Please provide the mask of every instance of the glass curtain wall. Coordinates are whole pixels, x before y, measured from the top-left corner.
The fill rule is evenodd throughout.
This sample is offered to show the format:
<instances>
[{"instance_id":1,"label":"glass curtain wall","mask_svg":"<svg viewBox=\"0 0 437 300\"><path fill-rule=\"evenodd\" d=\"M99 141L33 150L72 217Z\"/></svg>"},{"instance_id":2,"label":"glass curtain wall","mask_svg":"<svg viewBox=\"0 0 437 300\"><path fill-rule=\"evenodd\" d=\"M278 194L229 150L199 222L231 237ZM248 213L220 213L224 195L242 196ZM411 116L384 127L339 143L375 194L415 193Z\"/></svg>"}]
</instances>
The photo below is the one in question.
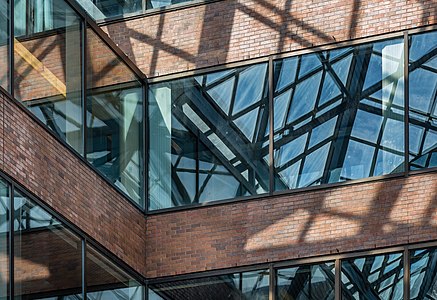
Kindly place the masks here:
<instances>
[{"instance_id":1,"label":"glass curtain wall","mask_svg":"<svg viewBox=\"0 0 437 300\"><path fill-rule=\"evenodd\" d=\"M143 89L142 84L135 75L96 34L92 29L87 29L87 63L86 72L87 76L86 137L86 156L89 162L104 174L112 182L138 204L143 206L142 200L143 166L143 125Z\"/></svg>"},{"instance_id":2,"label":"glass curtain wall","mask_svg":"<svg viewBox=\"0 0 437 300\"><path fill-rule=\"evenodd\" d=\"M276 190L284 190L388 174L404 172L404 109L403 38L300 56L274 61L274 177Z\"/></svg>"},{"instance_id":3,"label":"glass curtain wall","mask_svg":"<svg viewBox=\"0 0 437 300\"><path fill-rule=\"evenodd\" d=\"M409 152L411 170L416 170L433 167L437 167L437 32L431 32L410 36L410 43L409 68L409 132L410 147Z\"/></svg>"},{"instance_id":4,"label":"glass curtain wall","mask_svg":"<svg viewBox=\"0 0 437 300\"><path fill-rule=\"evenodd\" d=\"M87 299L104 299L121 300L132 299L143 300L144 289L137 280L112 262L98 250L92 246L65 224L31 198L15 187L10 194L12 188L10 184L0 178L0 299L83 299L83 271L82 267L85 263ZM14 296L10 297L9 283L12 277ZM9 265L13 256L13 274L10 274ZM82 261L84 250L86 254L86 262ZM9 236L10 228L13 228L13 235ZM12 204L12 212L9 210Z\"/></svg>"},{"instance_id":5,"label":"glass curtain wall","mask_svg":"<svg viewBox=\"0 0 437 300\"><path fill-rule=\"evenodd\" d=\"M395 253L391 254L363 257L342 261L341 277L342 283L342 299L370 299L393 300L403 299L403 278L404 274L403 263L403 257L402 253Z\"/></svg>"},{"instance_id":6,"label":"glass curtain wall","mask_svg":"<svg viewBox=\"0 0 437 300\"><path fill-rule=\"evenodd\" d=\"M437 299L437 248L432 248L430 249L423 249L415 250L410 253L410 299L414 300L425 299Z\"/></svg>"},{"instance_id":7,"label":"glass curtain wall","mask_svg":"<svg viewBox=\"0 0 437 300\"><path fill-rule=\"evenodd\" d=\"M268 104L267 64L260 64L199 76L195 76L152 85L149 92L149 198L151 210L260 194L267 192L269 188L268 119L269 115Z\"/></svg>"},{"instance_id":8,"label":"glass curtain wall","mask_svg":"<svg viewBox=\"0 0 437 300\"><path fill-rule=\"evenodd\" d=\"M57 30L47 31L38 35L32 35L20 29L20 18L27 18L30 12L24 0L20 1L15 0L15 7L14 72L14 97L25 105L45 124L79 153L83 154L82 88L81 84L82 76L81 68L82 64L81 53L83 45L81 41L82 21L73 9L64 0L56 0L56 5L50 4L51 13L46 18L57 24ZM45 5L33 7L35 10L44 9ZM23 25L25 30L28 25Z\"/></svg>"},{"instance_id":9,"label":"glass curtain wall","mask_svg":"<svg viewBox=\"0 0 437 300\"><path fill-rule=\"evenodd\" d=\"M219 300L227 299L232 300L269 300L269 270L255 271L208 277L196 279L149 285L148 296L148 300L196 300L198 299Z\"/></svg>"},{"instance_id":10,"label":"glass curtain wall","mask_svg":"<svg viewBox=\"0 0 437 300\"><path fill-rule=\"evenodd\" d=\"M31 5L23 0L15 0L14 77L14 97L20 101L59 137L84 157L110 181L137 204L143 207L143 125L143 84L135 74L100 37L92 28L85 29L84 20L65 0L49 0L33 1ZM19 29L28 15L41 15L45 18L43 24L55 24L49 28L39 26L38 33L28 31L28 25L23 25L26 30ZM7 22L0 19L0 27ZM49 8L50 13L45 12Z\"/></svg>"},{"instance_id":11,"label":"glass curtain wall","mask_svg":"<svg viewBox=\"0 0 437 300\"><path fill-rule=\"evenodd\" d=\"M118 0L76 0L93 19L98 21L110 18L121 18L126 15L131 15L140 14L145 12L149 9L166 7L172 5L182 3L195 1L193 0L126 0L122 1Z\"/></svg>"},{"instance_id":12,"label":"glass curtain wall","mask_svg":"<svg viewBox=\"0 0 437 300\"><path fill-rule=\"evenodd\" d=\"M334 284L335 280L335 266L334 262L328 262L315 265L305 265L282 269L277 270L276 275L276 300L299 299L318 299L333 300L335 297L335 288Z\"/></svg>"},{"instance_id":13,"label":"glass curtain wall","mask_svg":"<svg viewBox=\"0 0 437 300\"><path fill-rule=\"evenodd\" d=\"M11 71L10 68L9 54L10 49L9 45L10 41L9 24L10 24L9 3L10 0L0 0L0 68L1 72L0 73L0 86L4 88L5 90L9 92L11 91L9 75Z\"/></svg>"},{"instance_id":14,"label":"glass curtain wall","mask_svg":"<svg viewBox=\"0 0 437 300\"><path fill-rule=\"evenodd\" d=\"M86 278L87 290L87 299L95 300L106 299L123 300L127 299L134 300L142 300L144 291L140 283L138 282L114 264L92 247L88 245L86 255L86 266L87 274Z\"/></svg>"},{"instance_id":15,"label":"glass curtain wall","mask_svg":"<svg viewBox=\"0 0 437 300\"><path fill-rule=\"evenodd\" d=\"M9 219L10 209L9 211L10 203L10 190L8 184L1 179L0 180L0 300L6 300L9 294L9 267L10 259L9 261L10 253L9 238L10 230Z\"/></svg>"},{"instance_id":16,"label":"glass curtain wall","mask_svg":"<svg viewBox=\"0 0 437 300\"><path fill-rule=\"evenodd\" d=\"M14 294L16 299L44 298L56 294L63 294L70 297L76 296L80 298L82 292L81 285L81 252L82 242L81 238L72 232L44 209L16 190L14 194Z\"/></svg>"}]
</instances>

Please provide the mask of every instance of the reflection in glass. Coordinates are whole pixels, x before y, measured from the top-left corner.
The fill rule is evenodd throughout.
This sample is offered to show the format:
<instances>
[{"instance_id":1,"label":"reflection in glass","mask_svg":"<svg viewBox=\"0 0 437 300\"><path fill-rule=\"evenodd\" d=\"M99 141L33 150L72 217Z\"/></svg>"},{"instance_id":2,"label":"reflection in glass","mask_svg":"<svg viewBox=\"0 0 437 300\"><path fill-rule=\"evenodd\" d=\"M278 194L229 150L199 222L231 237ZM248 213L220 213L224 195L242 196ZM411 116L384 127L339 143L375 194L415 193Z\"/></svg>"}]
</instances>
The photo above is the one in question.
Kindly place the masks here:
<instances>
[{"instance_id":1,"label":"reflection in glass","mask_svg":"<svg viewBox=\"0 0 437 300\"><path fill-rule=\"evenodd\" d=\"M256 271L217 276L166 283L154 284L149 285L148 300L220 300L225 299L234 300L265 300L269 299L269 274L268 270Z\"/></svg>"},{"instance_id":2,"label":"reflection in glass","mask_svg":"<svg viewBox=\"0 0 437 300\"><path fill-rule=\"evenodd\" d=\"M411 36L411 42L409 60L409 88L410 96L409 100L410 112L409 116L410 140L410 148L409 152L410 160L410 169L414 170L433 167L437 167L437 68L437 32L432 32Z\"/></svg>"},{"instance_id":3,"label":"reflection in glass","mask_svg":"<svg viewBox=\"0 0 437 300\"><path fill-rule=\"evenodd\" d=\"M283 190L401 172L404 168L404 131L403 120L404 116L403 77L403 41L399 39L324 52L283 59L274 62L274 134L275 186L276 190Z\"/></svg>"},{"instance_id":4,"label":"reflection in glass","mask_svg":"<svg viewBox=\"0 0 437 300\"><path fill-rule=\"evenodd\" d=\"M9 79L10 74L9 65L9 4L9 0L0 0L0 71L1 69L0 78L0 86L4 88L7 91L11 92Z\"/></svg>"},{"instance_id":5,"label":"reflection in glass","mask_svg":"<svg viewBox=\"0 0 437 300\"><path fill-rule=\"evenodd\" d=\"M298 299L303 300L330 299L334 299L335 295L334 287L335 275L334 262L328 262L316 265L306 265L290 268L277 270L276 289L276 299Z\"/></svg>"},{"instance_id":6,"label":"reflection in glass","mask_svg":"<svg viewBox=\"0 0 437 300\"><path fill-rule=\"evenodd\" d=\"M9 189L9 185L0 179L0 299L7 299L9 291L9 215L9 208L10 202Z\"/></svg>"},{"instance_id":7,"label":"reflection in glass","mask_svg":"<svg viewBox=\"0 0 437 300\"><path fill-rule=\"evenodd\" d=\"M87 55L87 80L88 84L87 97L87 159L110 180L137 203L142 205L142 177L143 163L142 158L143 146L143 114L143 98L142 85L133 73L92 30L88 28L87 33L88 50Z\"/></svg>"},{"instance_id":8,"label":"reflection in glass","mask_svg":"<svg viewBox=\"0 0 437 300\"><path fill-rule=\"evenodd\" d=\"M268 117L267 64L261 64L151 85L149 96L149 129L150 135L149 164L149 190L151 210L258 194L268 191L269 183L268 148Z\"/></svg>"},{"instance_id":9,"label":"reflection in glass","mask_svg":"<svg viewBox=\"0 0 437 300\"><path fill-rule=\"evenodd\" d=\"M121 300L142 300L143 288L136 280L116 266L92 247L88 245L87 247L86 260L86 268L87 272L86 276L87 292L87 299L98 300L102 299Z\"/></svg>"},{"instance_id":10,"label":"reflection in glass","mask_svg":"<svg viewBox=\"0 0 437 300\"><path fill-rule=\"evenodd\" d=\"M54 295L75 295L80 298L81 292L81 239L74 234L40 206L16 191L14 197L14 289L16 298L25 299L45 298Z\"/></svg>"},{"instance_id":11,"label":"reflection in glass","mask_svg":"<svg viewBox=\"0 0 437 300\"><path fill-rule=\"evenodd\" d=\"M342 299L355 299L359 300L364 299L399 300L403 298L403 255L399 253L395 254L391 254L363 257L342 261L341 280L342 278Z\"/></svg>"},{"instance_id":12,"label":"reflection in glass","mask_svg":"<svg viewBox=\"0 0 437 300\"><path fill-rule=\"evenodd\" d=\"M72 8L62 0L57 0L49 5L47 0L41 5L34 8L46 9L46 5L50 8L50 13L41 13L45 18L40 24L45 24L49 21L56 25L57 30L46 34L33 35L29 38L24 31L28 27L25 22L21 31L20 18L25 18L30 11L25 0L15 1L15 40L14 44L15 98L21 101L45 124L57 135L80 153L83 153L82 132L81 68L81 20ZM39 31L45 30L42 26Z\"/></svg>"},{"instance_id":13,"label":"reflection in glass","mask_svg":"<svg viewBox=\"0 0 437 300\"><path fill-rule=\"evenodd\" d=\"M131 13L138 13L142 12L143 0L126 0L122 1L116 0L79 0L78 2L82 4L86 10L93 18L97 20L114 17L121 16Z\"/></svg>"},{"instance_id":14,"label":"reflection in glass","mask_svg":"<svg viewBox=\"0 0 437 300\"><path fill-rule=\"evenodd\" d=\"M171 5L176 4L193 1L194 0L145 0L146 2L146 6L148 9L151 8L156 8L163 7Z\"/></svg>"},{"instance_id":15,"label":"reflection in glass","mask_svg":"<svg viewBox=\"0 0 437 300\"><path fill-rule=\"evenodd\" d=\"M415 250L411 252L410 257L410 299L416 300L423 299L437 299L437 250L434 248L430 249L425 249Z\"/></svg>"},{"instance_id":16,"label":"reflection in glass","mask_svg":"<svg viewBox=\"0 0 437 300\"><path fill-rule=\"evenodd\" d=\"M142 13L144 9L159 8L175 4L183 3L192 1L194 0L122 0L124 1L116 0L76 0L93 19L97 20L101 20L109 18L113 18L125 16L131 14L137 14ZM52 0L44 0L47 1L54 1Z\"/></svg>"}]
</instances>

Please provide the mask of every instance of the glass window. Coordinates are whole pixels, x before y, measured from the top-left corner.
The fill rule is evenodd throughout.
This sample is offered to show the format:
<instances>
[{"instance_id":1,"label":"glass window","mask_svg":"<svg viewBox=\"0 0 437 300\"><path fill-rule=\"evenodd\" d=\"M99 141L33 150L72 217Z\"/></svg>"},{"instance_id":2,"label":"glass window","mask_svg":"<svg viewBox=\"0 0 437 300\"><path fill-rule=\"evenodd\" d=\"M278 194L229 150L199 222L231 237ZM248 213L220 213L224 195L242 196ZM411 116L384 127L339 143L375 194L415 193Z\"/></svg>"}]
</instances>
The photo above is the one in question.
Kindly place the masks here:
<instances>
[{"instance_id":1,"label":"glass window","mask_svg":"<svg viewBox=\"0 0 437 300\"><path fill-rule=\"evenodd\" d=\"M267 64L259 64L205 75L192 77L151 85L149 95L149 128L150 138L149 161L149 190L151 210L259 194L267 192L269 188L268 122L268 103Z\"/></svg>"},{"instance_id":2,"label":"glass window","mask_svg":"<svg viewBox=\"0 0 437 300\"><path fill-rule=\"evenodd\" d=\"M45 124L57 135L64 140L78 152L83 154L82 127L81 66L81 48L81 20L72 8L62 0L41 0L39 4L34 0L35 8L46 9L46 6L50 8L50 14L40 12L45 18L56 25L57 30L38 35L28 36L20 28L20 18L25 18L29 8L25 0L15 1L15 23L16 27L14 45L14 56L15 62L14 66L15 82L14 91L15 98L21 101ZM43 25L38 31L47 30ZM49 21L41 21L41 24L45 24ZM23 30L29 27L25 23Z\"/></svg>"},{"instance_id":3,"label":"glass window","mask_svg":"<svg viewBox=\"0 0 437 300\"><path fill-rule=\"evenodd\" d=\"M395 39L376 43L283 59L274 62L274 177L276 190L283 190L401 172L404 170L404 148L403 39Z\"/></svg>"},{"instance_id":4,"label":"glass window","mask_svg":"<svg viewBox=\"0 0 437 300\"><path fill-rule=\"evenodd\" d=\"M176 4L193 1L195 0L146 0L146 4L148 9L151 8L156 8L163 7L171 5Z\"/></svg>"},{"instance_id":5,"label":"glass window","mask_svg":"<svg viewBox=\"0 0 437 300\"><path fill-rule=\"evenodd\" d=\"M277 270L276 277L276 299L294 299L307 300L326 299L326 300L335 298L335 270L333 262L328 262L315 265L305 265L289 268Z\"/></svg>"},{"instance_id":6,"label":"glass window","mask_svg":"<svg viewBox=\"0 0 437 300\"><path fill-rule=\"evenodd\" d=\"M437 296L437 250L434 248L430 249L421 249L410 252L410 299L416 300L423 299L435 299Z\"/></svg>"},{"instance_id":7,"label":"glass window","mask_svg":"<svg viewBox=\"0 0 437 300\"><path fill-rule=\"evenodd\" d=\"M412 36L411 41L409 63L409 88L410 96L409 100L410 108L409 120L410 136L410 150L409 154L410 160L410 169L415 170L433 167L437 167L437 32L431 32Z\"/></svg>"},{"instance_id":8,"label":"glass window","mask_svg":"<svg viewBox=\"0 0 437 300\"><path fill-rule=\"evenodd\" d=\"M142 206L142 187L143 161L142 157L143 149L143 97L142 84L134 74L91 29L87 29L87 50L87 80L88 84L87 95L87 137L87 159L93 165L118 187L129 196L138 204Z\"/></svg>"},{"instance_id":9,"label":"glass window","mask_svg":"<svg viewBox=\"0 0 437 300\"><path fill-rule=\"evenodd\" d=\"M212 300L220 300L225 299L234 300L265 300L269 299L269 274L268 270L259 270L250 272L208 277L204 278L156 284L150 284L148 294L150 300L168 300L166 299L201 300L205 299Z\"/></svg>"},{"instance_id":10,"label":"glass window","mask_svg":"<svg viewBox=\"0 0 437 300\"><path fill-rule=\"evenodd\" d=\"M81 239L73 233L44 209L26 197L21 193L16 191L14 195L14 284L15 298L26 299L44 298L56 295L60 295L81 297L82 288L81 265Z\"/></svg>"},{"instance_id":11,"label":"glass window","mask_svg":"<svg viewBox=\"0 0 437 300\"><path fill-rule=\"evenodd\" d=\"M71 12L65 10L66 3L64 1L54 0L14 0L14 32L16 36L28 36L50 30L57 29L61 29L73 25L77 20L70 18Z\"/></svg>"},{"instance_id":12,"label":"glass window","mask_svg":"<svg viewBox=\"0 0 437 300\"><path fill-rule=\"evenodd\" d=\"M102 299L121 300L143 300L143 288L136 280L116 266L91 246L87 245L86 260L86 269L87 299L98 300Z\"/></svg>"},{"instance_id":13,"label":"glass window","mask_svg":"<svg viewBox=\"0 0 437 300\"><path fill-rule=\"evenodd\" d=\"M0 179L0 299L6 300L9 292L9 208L10 204L9 185Z\"/></svg>"},{"instance_id":14,"label":"glass window","mask_svg":"<svg viewBox=\"0 0 437 300\"><path fill-rule=\"evenodd\" d=\"M389 254L356 258L342 261L341 277L342 283L342 299L370 299L393 300L398 300L403 298L403 255L400 253Z\"/></svg>"},{"instance_id":15,"label":"glass window","mask_svg":"<svg viewBox=\"0 0 437 300\"><path fill-rule=\"evenodd\" d=\"M0 0L0 70L3 70L0 74L0 85L7 91L11 92L10 85L9 54L9 0Z\"/></svg>"},{"instance_id":16,"label":"glass window","mask_svg":"<svg viewBox=\"0 0 437 300\"><path fill-rule=\"evenodd\" d=\"M108 18L121 17L128 14L140 14L146 9L158 8L165 7L170 5L194 1L192 0L122 0L124 1L116 0L76 0L84 9L90 16L96 20L102 20Z\"/></svg>"}]
</instances>

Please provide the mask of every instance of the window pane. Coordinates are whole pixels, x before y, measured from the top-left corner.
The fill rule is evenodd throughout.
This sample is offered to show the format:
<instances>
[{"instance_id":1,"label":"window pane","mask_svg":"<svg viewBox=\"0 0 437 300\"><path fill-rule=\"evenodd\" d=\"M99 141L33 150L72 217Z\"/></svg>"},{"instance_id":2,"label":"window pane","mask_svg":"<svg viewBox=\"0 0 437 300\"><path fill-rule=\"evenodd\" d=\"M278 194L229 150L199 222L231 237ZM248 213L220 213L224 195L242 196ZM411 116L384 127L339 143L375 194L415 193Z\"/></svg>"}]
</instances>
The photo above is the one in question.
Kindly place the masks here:
<instances>
[{"instance_id":1,"label":"window pane","mask_svg":"<svg viewBox=\"0 0 437 300\"><path fill-rule=\"evenodd\" d=\"M193 1L194 0L146 0L147 6L147 8L157 8L167 6L174 4L176 4Z\"/></svg>"},{"instance_id":2,"label":"window pane","mask_svg":"<svg viewBox=\"0 0 437 300\"><path fill-rule=\"evenodd\" d=\"M14 49L15 97L25 105L45 124L77 151L83 154L82 129L81 68L81 22L78 16L70 6L62 0L51 2L47 0L34 7L51 10L40 13L46 18L40 24L46 24L50 21L50 28L41 27L36 31L45 33L34 35L24 30L30 28L25 23L21 31L20 20L26 18L29 8L25 0L15 1L16 28ZM46 31L55 27L56 31Z\"/></svg>"},{"instance_id":3,"label":"window pane","mask_svg":"<svg viewBox=\"0 0 437 300\"><path fill-rule=\"evenodd\" d=\"M142 174L143 162L142 158L143 146L143 98L142 85L133 73L92 30L88 28L87 33L88 50L87 55L87 80L88 84L87 97L87 159L110 180L137 203L142 206Z\"/></svg>"},{"instance_id":4,"label":"window pane","mask_svg":"<svg viewBox=\"0 0 437 300\"><path fill-rule=\"evenodd\" d=\"M17 191L14 196L14 209L15 213L14 226L14 279L15 297L27 299L44 298L54 296L68 296L75 295L81 298L81 239L69 230L49 213Z\"/></svg>"},{"instance_id":5,"label":"window pane","mask_svg":"<svg viewBox=\"0 0 437 300\"><path fill-rule=\"evenodd\" d=\"M110 262L107 258L100 254L91 246L87 245L86 258L86 269L87 273L86 277L87 291L87 298L94 300L106 299L117 300L142 300L143 288L139 283L130 276Z\"/></svg>"},{"instance_id":6,"label":"window pane","mask_svg":"<svg viewBox=\"0 0 437 300\"><path fill-rule=\"evenodd\" d=\"M437 155L437 95L436 91L437 87L437 32L431 32L412 36L411 41L409 63L410 99L409 97L410 107L409 121L410 131L410 169L414 170L433 167L437 167L437 160L435 159Z\"/></svg>"},{"instance_id":7,"label":"window pane","mask_svg":"<svg viewBox=\"0 0 437 300\"><path fill-rule=\"evenodd\" d=\"M418 300L421 299L435 299L437 296L437 251L434 247L433 249L427 249L415 250L410 253L410 299Z\"/></svg>"},{"instance_id":8,"label":"window pane","mask_svg":"<svg viewBox=\"0 0 437 300\"><path fill-rule=\"evenodd\" d=\"M9 210L10 200L9 189L9 185L0 179L0 299L7 299L9 291Z\"/></svg>"},{"instance_id":9,"label":"window pane","mask_svg":"<svg viewBox=\"0 0 437 300\"><path fill-rule=\"evenodd\" d=\"M316 265L306 265L290 268L277 270L276 293L276 299L298 299L302 300L309 299L307 300L326 299L334 299L335 295L335 287L334 283L335 279L335 271L333 262L329 262Z\"/></svg>"},{"instance_id":10,"label":"window pane","mask_svg":"<svg viewBox=\"0 0 437 300\"><path fill-rule=\"evenodd\" d=\"M358 299L356 300L367 299L396 300L402 299L403 295L403 255L399 253L395 254L390 254L358 258L342 261L342 299Z\"/></svg>"},{"instance_id":11,"label":"window pane","mask_svg":"<svg viewBox=\"0 0 437 300\"><path fill-rule=\"evenodd\" d=\"M149 129L150 137L149 162L149 190L151 210L259 194L267 192L269 185L268 142L268 117L267 64L259 64L251 66L182 79L151 85L149 96Z\"/></svg>"},{"instance_id":12,"label":"window pane","mask_svg":"<svg viewBox=\"0 0 437 300\"><path fill-rule=\"evenodd\" d=\"M269 274L268 270L260 270L251 272L239 273L195 279L181 281L156 284L150 284L148 294L150 300L165 300L169 299L176 300L220 300L224 299L235 300L269 300Z\"/></svg>"},{"instance_id":13,"label":"window pane","mask_svg":"<svg viewBox=\"0 0 437 300\"><path fill-rule=\"evenodd\" d=\"M6 90L10 92L11 91L10 86L10 82L9 78L10 74L9 65L9 0L0 0L0 70L3 70L0 74L0 85Z\"/></svg>"},{"instance_id":14,"label":"window pane","mask_svg":"<svg viewBox=\"0 0 437 300\"><path fill-rule=\"evenodd\" d=\"M370 44L284 59L274 62L274 166L275 186L276 190L283 190L402 172L404 168L404 138L403 55L403 40L397 39Z\"/></svg>"}]
</instances>

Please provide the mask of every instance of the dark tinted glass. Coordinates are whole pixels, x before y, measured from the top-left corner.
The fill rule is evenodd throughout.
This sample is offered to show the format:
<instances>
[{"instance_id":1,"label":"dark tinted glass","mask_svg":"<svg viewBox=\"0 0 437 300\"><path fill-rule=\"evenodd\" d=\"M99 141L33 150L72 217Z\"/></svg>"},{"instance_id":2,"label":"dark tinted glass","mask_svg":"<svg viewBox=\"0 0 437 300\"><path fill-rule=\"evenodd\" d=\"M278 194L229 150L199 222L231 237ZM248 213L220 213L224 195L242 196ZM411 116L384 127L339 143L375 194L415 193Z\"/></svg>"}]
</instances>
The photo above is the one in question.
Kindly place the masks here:
<instances>
[{"instance_id":1,"label":"dark tinted glass","mask_svg":"<svg viewBox=\"0 0 437 300\"><path fill-rule=\"evenodd\" d=\"M269 299L269 274L267 269L261 271L257 271L209 277L205 278L149 285L149 300L165 300L169 299L176 300L221 300L225 299L234 300L265 300Z\"/></svg>"},{"instance_id":2,"label":"dark tinted glass","mask_svg":"<svg viewBox=\"0 0 437 300\"><path fill-rule=\"evenodd\" d=\"M433 32L411 36L411 42L409 60L409 89L410 93L409 104L410 114L409 112L410 144L410 169L415 170L437 166L437 61L437 32Z\"/></svg>"},{"instance_id":3,"label":"dark tinted glass","mask_svg":"<svg viewBox=\"0 0 437 300\"><path fill-rule=\"evenodd\" d=\"M46 298L55 295L75 295L81 298L81 239L74 234L44 209L18 192L15 192L14 199L14 284L15 298L25 299Z\"/></svg>"},{"instance_id":4,"label":"dark tinted glass","mask_svg":"<svg viewBox=\"0 0 437 300\"><path fill-rule=\"evenodd\" d=\"M415 250L411 252L410 257L410 299L418 300L421 299L437 299L437 251L434 247L433 249L427 249Z\"/></svg>"},{"instance_id":5,"label":"dark tinted glass","mask_svg":"<svg viewBox=\"0 0 437 300\"><path fill-rule=\"evenodd\" d=\"M404 170L404 147L403 40L399 39L306 55L279 60L274 62L274 141L275 185L277 190L282 190L401 172Z\"/></svg>"},{"instance_id":6,"label":"dark tinted glass","mask_svg":"<svg viewBox=\"0 0 437 300\"><path fill-rule=\"evenodd\" d=\"M182 79L151 85L149 96L149 128L150 138L149 161L149 190L151 210L259 194L269 190L268 119L267 63Z\"/></svg>"},{"instance_id":7,"label":"dark tinted glass","mask_svg":"<svg viewBox=\"0 0 437 300\"><path fill-rule=\"evenodd\" d=\"M369 299L394 300L399 300L403 299L403 254L387 254L381 255L358 258L342 261L342 268L341 272L342 284L342 299L350 299L365 300Z\"/></svg>"},{"instance_id":8,"label":"dark tinted glass","mask_svg":"<svg viewBox=\"0 0 437 300\"><path fill-rule=\"evenodd\" d=\"M321 299L334 299L335 295L334 287L335 275L334 262L329 262L316 265L306 265L290 268L277 270L276 291L276 299L316 300Z\"/></svg>"},{"instance_id":9,"label":"dark tinted glass","mask_svg":"<svg viewBox=\"0 0 437 300\"><path fill-rule=\"evenodd\" d=\"M137 203L142 206L143 164L142 154L143 150L143 97L142 86L135 75L95 33L92 29L87 29L88 50L87 55L87 81L88 85L87 94L87 147L86 151L88 161L101 171L104 175Z\"/></svg>"}]
</instances>

